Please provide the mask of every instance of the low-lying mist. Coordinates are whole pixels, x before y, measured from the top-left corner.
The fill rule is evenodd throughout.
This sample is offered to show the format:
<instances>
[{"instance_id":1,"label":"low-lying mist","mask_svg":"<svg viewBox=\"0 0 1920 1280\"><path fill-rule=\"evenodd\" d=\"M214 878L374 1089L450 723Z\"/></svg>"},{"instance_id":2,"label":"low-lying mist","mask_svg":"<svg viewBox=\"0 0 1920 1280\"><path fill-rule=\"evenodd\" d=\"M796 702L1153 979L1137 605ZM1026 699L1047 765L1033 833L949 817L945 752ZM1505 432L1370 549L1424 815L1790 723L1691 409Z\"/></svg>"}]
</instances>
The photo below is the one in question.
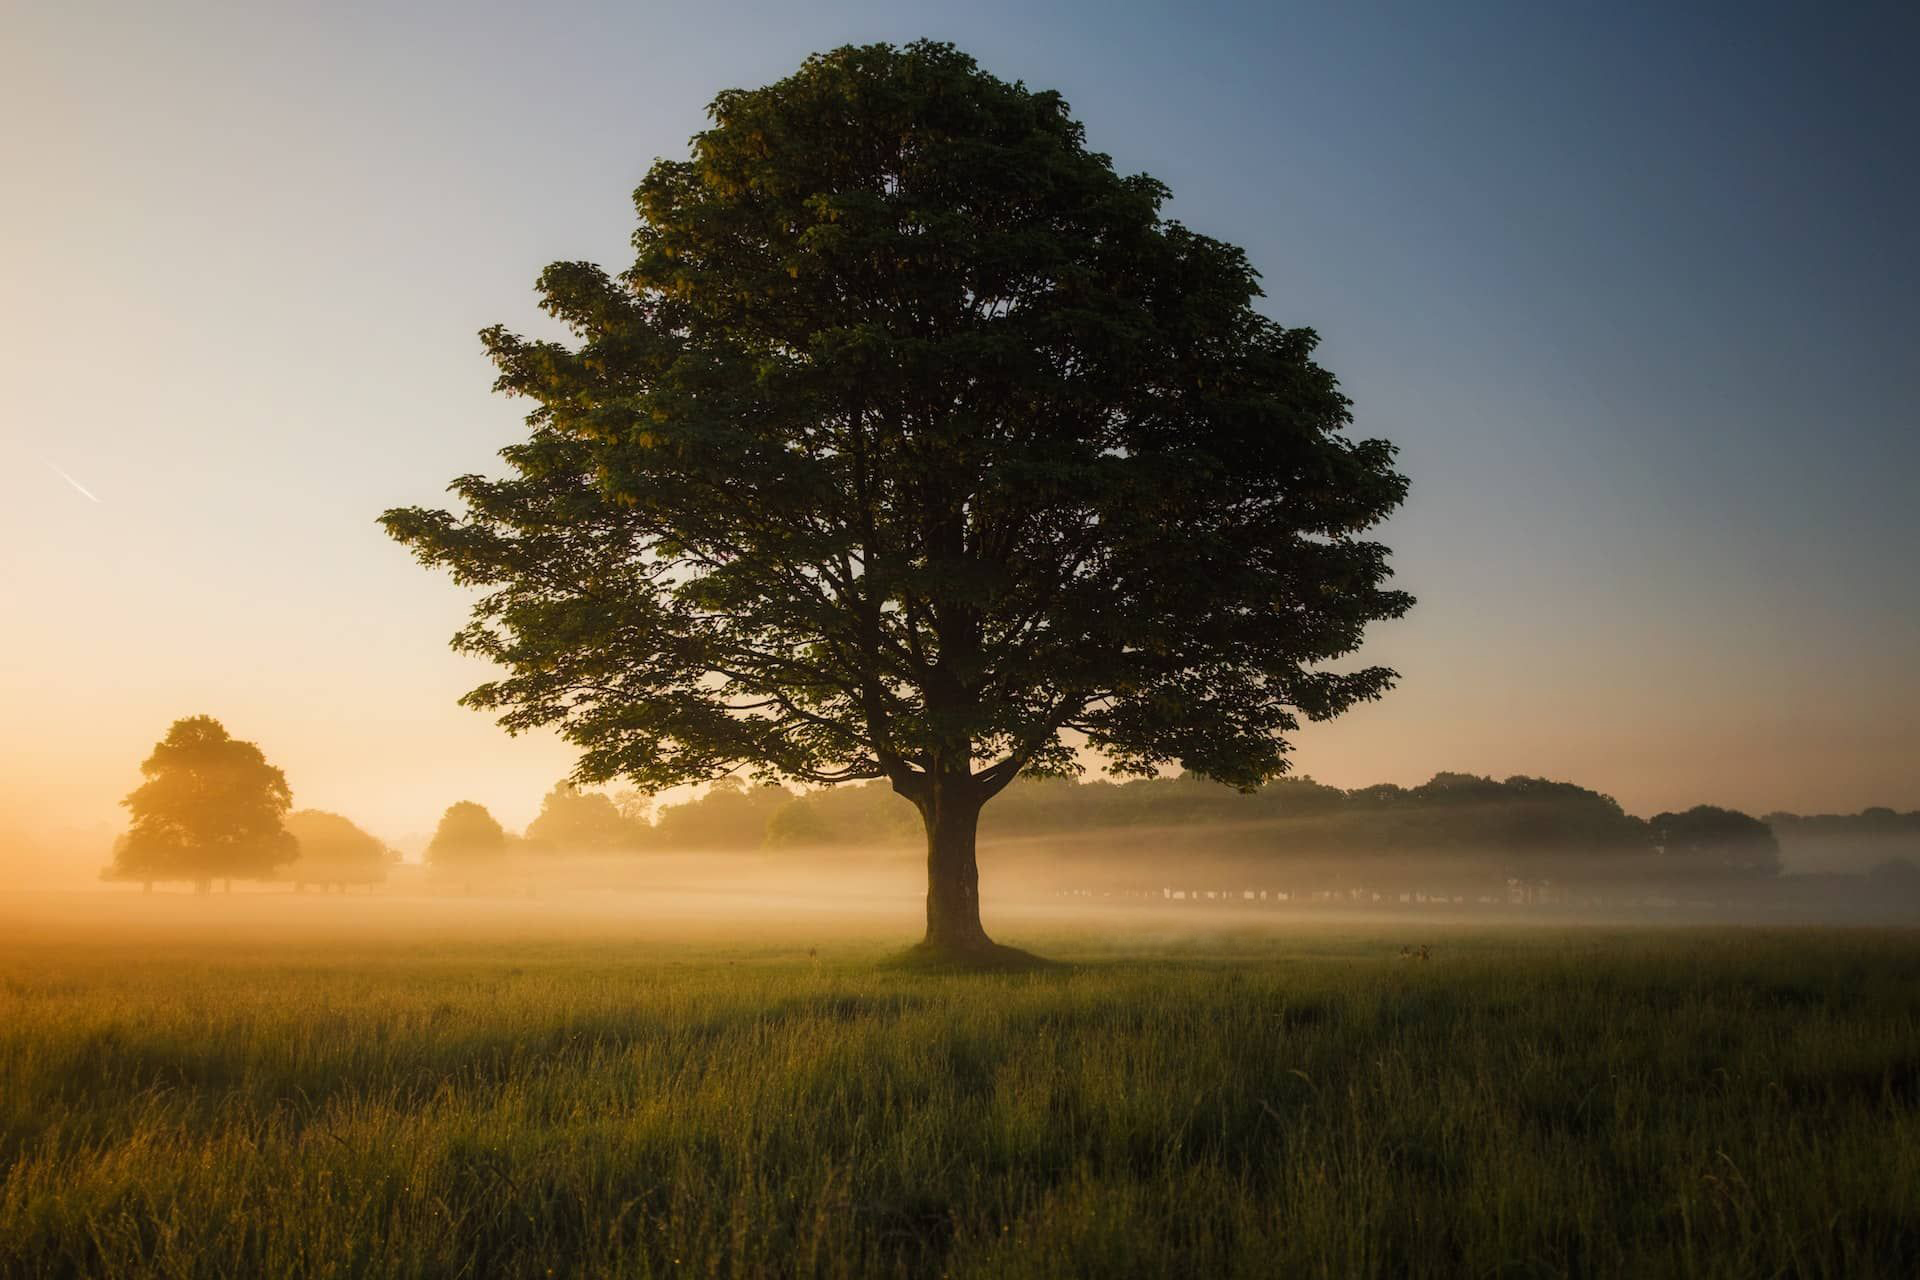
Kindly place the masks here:
<instances>
[{"instance_id":1,"label":"low-lying mist","mask_svg":"<svg viewBox=\"0 0 1920 1280\"><path fill-rule=\"evenodd\" d=\"M429 944L436 939L636 938L788 952L854 943L907 944L924 924L925 866L918 849L895 846L713 849L681 854L546 850L453 870L410 862L391 865L380 883L326 886L237 881L202 895L189 884L140 885L76 875L70 849L9 850L9 892L0 893L0 932L22 944L79 940L185 944L197 940ZM1010 940L1067 930L1149 941L1348 923L1406 926L1636 924L1920 924L1920 893L1860 875L1783 875L1749 880L1679 881L1640 860L1612 860L1601 874L1564 859L1538 858L1524 877L1507 875L1501 860L1440 849L1373 857L1253 857L1232 850L1246 832L1183 827L985 841L980 849L983 913L989 932Z\"/></svg>"},{"instance_id":2,"label":"low-lying mist","mask_svg":"<svg viewBox=\"0 0 1920 1280\"><path fill-rule=\"evenodd\" d=\"M1624 813L1610 797L1566 783L1442 773L1416 789L1382 786L1343 791L1306 780L1276 782L1249 796L1189 777L1123 783L1019 780L983 812L979 853L984 921L998 935L1060 922L1125 936L1296 926L1307 920L1543 924L1583 922L1913 923L1920 920L1920 816L1881 809L1844 816L1747 815L1708 807L1643 819ZM0 837L0 862L15 932L107 927L129 931L264 929L270 933L596 932L820 945L846 936L911 940L923 925L926 870L916 812L882 783L800 793L727 781L695 799L654 810L644 798L555 786L524 833L508 832L478 803L455 803L409 859L341 814L298 809L285 817L290 854L234 873L139 870L110 832Z\"/></svg>"}]
</instances>

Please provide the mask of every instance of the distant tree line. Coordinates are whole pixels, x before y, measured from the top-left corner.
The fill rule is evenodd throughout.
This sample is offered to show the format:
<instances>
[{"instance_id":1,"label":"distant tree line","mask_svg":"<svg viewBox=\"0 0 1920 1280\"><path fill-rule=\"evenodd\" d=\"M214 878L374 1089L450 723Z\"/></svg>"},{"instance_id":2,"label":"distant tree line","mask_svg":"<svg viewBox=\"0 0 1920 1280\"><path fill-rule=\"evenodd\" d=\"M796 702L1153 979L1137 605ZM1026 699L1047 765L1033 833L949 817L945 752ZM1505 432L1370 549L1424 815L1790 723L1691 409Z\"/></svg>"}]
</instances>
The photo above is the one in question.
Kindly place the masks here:
<instances>
[{"instance_id":1,"label":"distant tree line","mask_svg":"<svg viewBox=\"0 0 1920 1280\"><path fill-rule=\"evenodd\" d=\"M1909 883L1920 878L1920 810L1901 813L1886 807L1871 807L1854 814L1801 815L1783 812L1769 813L1765 820L1781 843L1783 852L1797 868L1827 872L1868 872L1894 883Z\"/></svg>"},{"instance_id":2,"label":"distant tree line","mask_svg":"<svg viewBox=\"0 0 1920 1280\"><path fill-rule=\"evenodd\" d=\"M1519 871L1534 863L1605 859L1688 878L1763 878L1780 873L1782 830L1802 839L1804 829L1920 833L1920 815L1873 809L1853 817L1770 815L1765 819L1709 805L1642 818L1626 813L1612 797L1571 783L1524 776L1501 779L1445 771L1414 788L1385 784L1345 790L1306 779L1285 779L1245 793L1189 775L1131 781L1018 779L982 817L981 838L1000 841L1159 829L1202 833L1209 848L1250 857L1448 856L1489 859ZM464 842L454 834L467 820L451 809L429 856L447 862L506 854L734 851L905 845L918 836L919 815L882 782L803 792L724 779L697 798L650 812L643 798L582 791L565 782L554 787L523 838L512 837L494 824L482 840Z\"/></svg>"},{"instance_id":3,"label":"distant tree line","mask_svg":"<svg viewBox=\"0 0 1920 1280\"><path fill-rule=\"evenodd\" d=\"M1525 875L1544 866L1629 867L1665 878L1758 879L1779 874L1782 849L1840 851L1894 893L1920 893L1920 813L1875 808L1853 815L1750 814L1704 805L1643 819L1626 813L1613 798L1574 784L1524 776L1504 779L1444 771L1415 788L1386 784L1343 790L1306 779L1283 779L1244 793L1191 775L1125 781L1020 778L982 820L982 838L1004 842L1030 839L1054 851L1084 847L1093 857L1120 846L1089 833L1139 833L1134 848L1216 853L1246 860L1290 859L1335 865L1357 857L1410 859L1409 866L1448 858ZM132 823L116 843L107 878L145 882L189 881L205 892L214 881L268 880L329 887L379 883L399 854L340 814L294 810L286 778L253 743L236 740L211 716L178 720L141 766L144 782L125 799ZM515 859L564 855L901 846L915 840L921 816L883 781L806 792L724 778L693 799L654 810L650 799L633 792L610 795L562 782L551 788L524 834L512 834L476 801L461 801L447 808L426 850L435 871L472 876Z\"/></svg>"}]
</instances>

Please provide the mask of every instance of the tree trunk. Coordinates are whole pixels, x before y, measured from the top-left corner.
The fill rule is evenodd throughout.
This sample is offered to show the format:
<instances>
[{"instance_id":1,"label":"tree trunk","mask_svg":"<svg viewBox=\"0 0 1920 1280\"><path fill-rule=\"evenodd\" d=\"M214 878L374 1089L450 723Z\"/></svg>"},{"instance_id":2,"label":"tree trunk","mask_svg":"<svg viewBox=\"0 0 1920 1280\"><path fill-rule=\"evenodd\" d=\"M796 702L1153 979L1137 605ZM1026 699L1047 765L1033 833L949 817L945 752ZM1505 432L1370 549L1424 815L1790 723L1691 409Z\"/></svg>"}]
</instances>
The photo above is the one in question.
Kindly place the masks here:
<instances>
[{"instance_id":1,"label":"tree trunk","mask_svg":"<svg viewBox=\"0 0 1920 1280\"><path fill-rule=\"evenodd\" d=\"M202 896L210 894L211 890L211 883L209 879L200 879L195 881L196 887L196 894Z\"/></svg>"},{"instance_id":2,"label":"tree trunk","mask_svg":"<svg viewBox=\"0 0 1920 1280\"><path fill-rule=\"evenodd\" d=\"M976 840L978 817L983 803L971 778L930 778L924 796L917 801L927 832L928 893L926 903L927 925L924 945L930 949L961 952L991 949L994 945L985 933L980 920Z\"/></svg>"}]
</instances>

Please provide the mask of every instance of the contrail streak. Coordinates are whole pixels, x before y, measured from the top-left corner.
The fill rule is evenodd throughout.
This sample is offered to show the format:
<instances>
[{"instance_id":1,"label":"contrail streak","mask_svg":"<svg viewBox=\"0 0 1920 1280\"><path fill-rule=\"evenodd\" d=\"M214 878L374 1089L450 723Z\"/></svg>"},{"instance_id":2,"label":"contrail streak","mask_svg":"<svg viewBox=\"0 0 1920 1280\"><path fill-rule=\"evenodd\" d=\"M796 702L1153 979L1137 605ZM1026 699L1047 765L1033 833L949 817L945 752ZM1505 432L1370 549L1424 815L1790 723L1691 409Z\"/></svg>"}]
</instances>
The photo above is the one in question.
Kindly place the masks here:
<instances>
[{"instance_id":1,"label":"contrail streak","mask_svg":"<svg viewBox=\"0 0 1920 1280\"><path fill-rule=\"evenodd\" d=\"M82 495L95 503L101 503L100 499L72 476L50 461L46 461L46 465Z\"/></svg>"}]
</instances>

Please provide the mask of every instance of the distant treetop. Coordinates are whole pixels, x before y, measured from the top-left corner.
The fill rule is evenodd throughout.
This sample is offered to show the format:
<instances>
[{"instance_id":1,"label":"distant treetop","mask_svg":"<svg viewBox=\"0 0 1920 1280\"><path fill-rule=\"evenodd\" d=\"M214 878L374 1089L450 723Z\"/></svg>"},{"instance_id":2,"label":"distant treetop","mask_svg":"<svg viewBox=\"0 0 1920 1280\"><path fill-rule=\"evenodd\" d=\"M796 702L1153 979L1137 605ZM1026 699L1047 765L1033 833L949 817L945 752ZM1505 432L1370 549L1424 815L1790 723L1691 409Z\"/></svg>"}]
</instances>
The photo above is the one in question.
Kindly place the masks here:
<instances>
[{"instance_id":1,"label":"distant treetop","mask_svg":"<svg viewBox=\"0 0 1920 1280\"><path fill-rule=\"evenodd\" d=\"M601 793L584 791L570 781L561 781L544 797L540 813L524 832L528 843L539 850L557 852L585 852L633 849L643 842L651 831L647 824L623 815L613 799Z\"/></svg>"},{"instance_id":2,"label":"distant treetop","mask_svg":"<svg viewBox=\"0 0 1920 1280\"><path fill-rule=\"evenodd\" d=\"M284 872L285 877L300 883L329 884L370 884L384 881L395 853L383 842L339 814L309 809L289 813L285 824L298 843L298 856Z\"/></svg>"},{"instance_id":3,"label":"distant treetop","mask_svg":"<svg viewBox=\"0 0 1920 1280\"><path fill-rule=\"evenodd\" d=\"M497 858L507 852L508 838L503 828L483 806L471 801L460 801L450 806L443 815L427 849L427 858L433 865L441 867L480 863Z\"/></svg>"}]
</instances>

